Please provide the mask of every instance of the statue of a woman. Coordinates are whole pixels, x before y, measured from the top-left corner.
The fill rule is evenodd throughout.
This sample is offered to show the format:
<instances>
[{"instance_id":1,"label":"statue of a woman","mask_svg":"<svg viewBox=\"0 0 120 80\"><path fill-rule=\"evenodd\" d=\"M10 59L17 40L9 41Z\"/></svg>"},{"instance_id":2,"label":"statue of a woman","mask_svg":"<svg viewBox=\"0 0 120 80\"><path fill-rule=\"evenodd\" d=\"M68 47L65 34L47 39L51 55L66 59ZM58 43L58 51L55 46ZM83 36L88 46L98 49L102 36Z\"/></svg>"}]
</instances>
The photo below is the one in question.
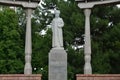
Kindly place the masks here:
<instances>
[{"instance_id":1,"label":"statue of a woman","mask_svg":"<svg viewBox=\"0 0 120 80\"><path fill-rule=\"evenodd\" d=\"M63 38L62 27L64 26L64 22L63 22L62 18L59 17L60 13L60 11L59 10L55 10L55 17L52 22L52 30L53 34L52 43L52 47L54 48L58 48L63 47Z\"/></svg>"}]
</instances>

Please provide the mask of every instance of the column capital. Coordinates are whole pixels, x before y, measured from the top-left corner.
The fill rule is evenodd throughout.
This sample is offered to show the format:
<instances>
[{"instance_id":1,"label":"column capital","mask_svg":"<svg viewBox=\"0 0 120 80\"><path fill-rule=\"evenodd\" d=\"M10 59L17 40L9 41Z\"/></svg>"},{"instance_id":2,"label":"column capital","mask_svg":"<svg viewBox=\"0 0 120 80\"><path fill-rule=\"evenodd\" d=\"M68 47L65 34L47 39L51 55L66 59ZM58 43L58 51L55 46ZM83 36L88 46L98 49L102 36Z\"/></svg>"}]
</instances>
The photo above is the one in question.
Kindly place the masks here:
<instances>
[{"instance_id":1,"label":"column capital","mask_svg":"<svg viewBox=\"0 0 120 80\"><path fill-rule=\"evenodd\" d=\"M89 9L84 9L84 12L85 16L90 16L91 13L91 9L87 8Z\"/></svg>"}]
</instances>

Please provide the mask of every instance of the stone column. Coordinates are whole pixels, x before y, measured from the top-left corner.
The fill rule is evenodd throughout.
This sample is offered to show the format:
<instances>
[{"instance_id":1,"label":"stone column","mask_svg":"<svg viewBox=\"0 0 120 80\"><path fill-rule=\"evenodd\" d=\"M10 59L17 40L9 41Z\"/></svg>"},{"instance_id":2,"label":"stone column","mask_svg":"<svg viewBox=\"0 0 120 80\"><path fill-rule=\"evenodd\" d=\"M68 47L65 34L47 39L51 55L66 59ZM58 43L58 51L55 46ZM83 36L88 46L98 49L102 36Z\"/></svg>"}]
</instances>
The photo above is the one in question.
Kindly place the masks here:
<instances>
[{"instance_id":1,"label":"stone column","mask_svg":"<svg viewBox=\"0 0 120 80\"><path fill-rule=\"evenodd\" d=\"M31 21L32 9L27 9L26 12L26 18L27 22L26 27L26 33L25 46L25 61L24 74L32 74L32 70L31 61L32 47L32 43L31 32Z\"/></svg>"},{"instance_id":2,"label":"stone column","mask_svg":"<svg viewBox=\"0 0 120 80\"><path fill-rule=\"evenodd\" d=\"M90 19L91 9L86 9L84 10L85 18L85 42L84 51L85 61L84 70L84 74L92 74L91 60L91 44L90 31Z\"/></svg>"}]
</instances>

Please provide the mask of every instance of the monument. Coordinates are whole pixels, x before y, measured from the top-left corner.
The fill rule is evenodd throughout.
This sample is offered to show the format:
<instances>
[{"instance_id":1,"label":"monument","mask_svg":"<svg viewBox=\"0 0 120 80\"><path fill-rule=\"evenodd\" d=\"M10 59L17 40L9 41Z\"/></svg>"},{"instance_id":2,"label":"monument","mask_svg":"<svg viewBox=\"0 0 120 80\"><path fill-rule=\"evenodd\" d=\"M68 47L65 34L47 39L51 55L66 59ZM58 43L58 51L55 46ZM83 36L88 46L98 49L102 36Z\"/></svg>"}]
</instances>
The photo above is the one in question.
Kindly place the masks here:
<instances>
[{"instance_id":1,"label":"monument","mask_svg":"<svg viewBox=\"0 0 120 80\"><path fill-rule=\"evenodd\" d=\"M52 43L52 47L60 47L58 48L63 47L63 41L62 30L63 25L64 27L64 23L62 19L62 18L59 17L60 13L60 11L59 10L55 10L55 17L52 22L52 30L53 34Z\"/></svg>"},{"instance_id":2,"label":"monument","mask_svg":"<svg viewBox=\"0 0 120 80\"><path fill-rule=\"evenodd\" d=\"M52 42L52 48L49 54L49 80L67 80L67 54L64 49L63 46L63 38L62 27L64 26L64 22L63 22L62 18L59 17L60 13L60 12L59 10L55 10L55 17L52 22L52 26L51 24L52 28L53 35Z\"/></svg>"}]
</instances>

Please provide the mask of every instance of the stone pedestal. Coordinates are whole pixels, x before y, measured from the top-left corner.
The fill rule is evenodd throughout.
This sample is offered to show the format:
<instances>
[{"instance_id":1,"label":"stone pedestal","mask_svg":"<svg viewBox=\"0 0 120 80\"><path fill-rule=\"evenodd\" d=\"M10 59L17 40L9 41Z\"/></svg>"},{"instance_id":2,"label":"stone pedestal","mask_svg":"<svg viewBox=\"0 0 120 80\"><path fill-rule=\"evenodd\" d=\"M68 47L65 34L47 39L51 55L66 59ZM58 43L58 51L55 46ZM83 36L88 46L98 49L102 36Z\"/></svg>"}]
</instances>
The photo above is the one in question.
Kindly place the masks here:
<instances>
[{"instance_id":1,"label":"stone pedestal","mask_svg":"<svg viewBox=\"0 0 120 80\"><path fill-rule=\"evenodd\" d=\"M65 48L52 48L49 54L49 80L67 80L67 54L64 49Z\"/></svg>"}]
</instances>

